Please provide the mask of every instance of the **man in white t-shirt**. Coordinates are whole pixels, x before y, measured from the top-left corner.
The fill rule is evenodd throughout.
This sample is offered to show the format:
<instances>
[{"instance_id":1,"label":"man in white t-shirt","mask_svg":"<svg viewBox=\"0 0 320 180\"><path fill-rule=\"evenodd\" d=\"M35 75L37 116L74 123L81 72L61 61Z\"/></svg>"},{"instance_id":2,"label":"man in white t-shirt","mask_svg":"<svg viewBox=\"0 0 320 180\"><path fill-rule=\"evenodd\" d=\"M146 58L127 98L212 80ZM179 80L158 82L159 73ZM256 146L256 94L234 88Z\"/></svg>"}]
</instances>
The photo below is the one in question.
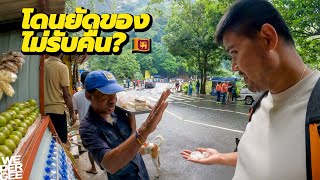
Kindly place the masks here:
<instances>
[{"instance_id":1,"label":"man in white t-shirt","mask_svg":"<svg viewBox=\"0 0 320 180\"><path fill-rule=\"evenodd\" d=\"M288 28L280 14L272 5L270 2L262 0L242 0L235 3L226 13L222 18L217 26L216 37L217 42L223 45L232 58L232 71L238 71L240 75L244 77L245 82L248 86L249 90L263 92L270 91L262 100L260 106L253 115L251 121L247 126L238 147L238 152L225 153L221 153L214 149L209 149L200 148L199 151L209 153L208 157L201 160L195 160L190 157L191 151L187 150L181 152L182 156L189 161L202 164L211 165L217 164L237 167L236 168L233 180L281 180L285 179L296 180L300 180L307 179L306 170L305 129L305 123L307 104L312 91L320 75L319 71L308 68L295 49L294 41Z\"/></svg>"},{"instance_id":2,"label":"man in white t-shirt","mask_svg":"<svg viewBox=\"0 0 320 180\"><path fill-rule=\"evenodd\" d=\"M83 120L87 113L90 103L85 96L85 89L83 88L82 90L78 92L73 95L73 105L75 113L79 115L80 123ZM90 156L89 152L88 154L91 165L91 169L85 171L88 173L95 174L97 174L97 171L95 166L94 159ZM85 71L81 73L81 77L80 80L82 84L83 86L85 81L86 76L90 73L87 71Z\"/></svg>"}]
</instances>

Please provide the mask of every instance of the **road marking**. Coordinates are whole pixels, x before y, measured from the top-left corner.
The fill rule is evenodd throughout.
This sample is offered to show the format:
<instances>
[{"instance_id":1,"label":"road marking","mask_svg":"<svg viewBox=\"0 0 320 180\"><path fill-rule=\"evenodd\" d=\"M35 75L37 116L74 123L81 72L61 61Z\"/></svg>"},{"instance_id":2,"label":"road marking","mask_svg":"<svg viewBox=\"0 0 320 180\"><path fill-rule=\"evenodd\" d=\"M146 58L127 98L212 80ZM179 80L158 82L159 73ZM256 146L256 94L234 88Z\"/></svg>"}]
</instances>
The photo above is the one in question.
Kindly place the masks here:
<instances>
[{"instance_id":1,"label":"road marking","mask_svg":"<svg viewBox=\"0 0 320 180\"><path fill-rule=\"evenodd\" d=\"M228 110L222 109L218 109L203 107L201 107L186 103L182 102L180 103L183 104L194 107L206 109L210 110L219 111L227 112L240 114L245 115L249 115L246 113L240 112Z\"/></svg>"},{"instance_id":2,"label":"road marking","mask_svg":"<svg viewBox=\"0 0 320 180\"><path fill-rule=\"evenodd\" d=\"M172 115L180 120L183 120L183 118L179 117L176 115L172 113L167 110L164 111Z\"/></svg>"},{"instance_id":3,"label":"road marking","mask_svg":"<svg viewBox=\"0 0 320 180\"><path fill-rule=\"evenodd\" d=\"M178 116L173 113L168 111L169 110L165 110L165 112L166 112L179 119L179 120L183 120L184 122L188 122L191 123L205 126L215 128L224 130L229 131L241 133L243 133L243 131L233 129L221 127L220 126L216 126L208 124L197 122L196 121L184 120L183 119L183 118Z\"/></svg>"},{"instance_id":4,"label":"road marking","mask_svg":"<svg viewBox=\"0 0 320 180\"><path fill-rule=\"evenodd\" d=\"M233 111L221 109L216 109L204 107L199 107L191 104L185 103L188 102L193 102L191 101L185 101L183 102L172 102L175 103L179 103L194 107L206 109L211 110L217 111L221 111L235 113L244 115L248 115L248 113L239 112L237 111ZM158 101L159 100L151 97L147 97L150 99L154 101ZM179 98L174 98L177 99ZM170 96L169 97L170 99Z\"/></svg>"},{"instance_id":5,"label":"road marking","mask_svg":"<svg viewBox=\"0 0 320 180\"><path fill-rule=\"evenodd\" d=\"M192 124L197 124L201 125L215 128L220 129L221 129L234 132L243 133L243 131L232 129L221 127L208 124L197 122L188 120L184 120L185 122L194 123Z\"/></svg>"}]
</instances>

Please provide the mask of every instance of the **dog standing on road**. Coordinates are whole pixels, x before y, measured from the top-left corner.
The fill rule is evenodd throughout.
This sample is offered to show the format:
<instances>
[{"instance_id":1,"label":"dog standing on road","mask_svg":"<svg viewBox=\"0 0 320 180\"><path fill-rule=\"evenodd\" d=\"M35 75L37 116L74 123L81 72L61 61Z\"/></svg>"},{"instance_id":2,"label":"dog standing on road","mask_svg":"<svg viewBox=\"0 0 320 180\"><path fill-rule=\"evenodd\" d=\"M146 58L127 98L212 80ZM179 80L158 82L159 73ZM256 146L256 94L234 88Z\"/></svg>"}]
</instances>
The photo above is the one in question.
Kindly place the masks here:
<instances>
[{"instance_id":1,"label":"dog standing on road","mask_svg":"<svg viewBox=\"0 0 320 180\"><path fill-rule=\"evenodd\" d=\"M156 177L159 177L160 175L160 157L159 159L160 153L160 149L161 145L164 141L164 138L162 136L158 135L155 139L156 141L155 143L151 143L145 142L143 145L140 150L140 154L143 155L149 154L151 156L153 163L156 168L157 173Z\"/></svg>"}]
</instances>

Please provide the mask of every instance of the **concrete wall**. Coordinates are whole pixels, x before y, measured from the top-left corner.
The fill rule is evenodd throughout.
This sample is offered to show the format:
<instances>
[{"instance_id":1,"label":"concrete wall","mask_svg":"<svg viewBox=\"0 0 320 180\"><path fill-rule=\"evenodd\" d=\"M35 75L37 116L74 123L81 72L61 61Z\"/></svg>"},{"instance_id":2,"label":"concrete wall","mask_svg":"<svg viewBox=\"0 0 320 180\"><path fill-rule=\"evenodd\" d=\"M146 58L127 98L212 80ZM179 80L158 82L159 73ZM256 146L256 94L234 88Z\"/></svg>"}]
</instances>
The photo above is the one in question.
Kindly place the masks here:
<instances>
[{"instance_id":1,"label":"concrete wall","mask_svg":"<svg viewBox=\"0 0 320 180\"><path fill-rule=\"evenodd\" d=\"M0 112L4 111L13 104L17 102L23 102L28 100L32 98L36 100L39 107L39 72L40 56L36 55L28 55L24 57L25 62L22 68L17 75L18 79L13 83L11 84L15 91L14 97L9 97L4 94L0 102ZM22 40L21 31L15 30L10 32L0 33L0 54L10 51L14 51L21 52L21 46Z\"/></svg>"}]
</instances>

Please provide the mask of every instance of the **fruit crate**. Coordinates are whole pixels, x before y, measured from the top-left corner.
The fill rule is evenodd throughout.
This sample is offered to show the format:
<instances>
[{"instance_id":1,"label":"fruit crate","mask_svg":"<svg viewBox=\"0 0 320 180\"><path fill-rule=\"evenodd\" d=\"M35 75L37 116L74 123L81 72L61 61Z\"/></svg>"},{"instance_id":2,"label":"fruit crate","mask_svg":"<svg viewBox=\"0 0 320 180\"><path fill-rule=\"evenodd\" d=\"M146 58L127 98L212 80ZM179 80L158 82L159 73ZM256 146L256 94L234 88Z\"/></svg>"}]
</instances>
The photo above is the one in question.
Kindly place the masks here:
<instances>
[{"instance_id":1,"label":"fruit crate","mask_svg":"<svg viewBox=\"0 0 320 180\"><path fill-rule=\"evenodd\" d=\"M36 121L39 123L35 123L34 128L30 127L27 132L28 136L24 143L21 146L16 155L21 155L21 161L23 165L23 180L34 179L32 180L43 179L46 158L48 151L48 145L53 137L57 137L57 134L51 121L49 116L43 116ZM77 170L72 163L73 172L75 176L78 180L81 180L81 178L77 172ZM63 146L61 140L58 138L56 138L58 143ZM71 154L65 150L66 155Z\"/></svg>"}]
</instances>

